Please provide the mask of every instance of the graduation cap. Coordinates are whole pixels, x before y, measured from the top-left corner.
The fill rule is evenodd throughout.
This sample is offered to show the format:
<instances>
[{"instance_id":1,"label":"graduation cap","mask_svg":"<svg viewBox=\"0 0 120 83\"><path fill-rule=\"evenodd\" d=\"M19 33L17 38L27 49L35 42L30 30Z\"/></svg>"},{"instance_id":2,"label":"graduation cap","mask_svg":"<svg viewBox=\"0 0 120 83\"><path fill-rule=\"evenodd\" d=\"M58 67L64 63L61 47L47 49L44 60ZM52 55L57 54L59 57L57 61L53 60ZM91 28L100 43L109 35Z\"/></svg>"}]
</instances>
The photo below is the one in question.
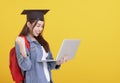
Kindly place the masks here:
<instances>
[{"instance_id":1,"label":"graduation cap","mask_svg":"<svg viewBox=\"0 0 120 83\"><path fill-rule=\"evenodd\" d=\"M44 15L50 10L45 9L47 10L22 10L24 11L20 14L25 15L27 15L27 20L39 20L44 21Z\"/></svg>"}]
</instances>

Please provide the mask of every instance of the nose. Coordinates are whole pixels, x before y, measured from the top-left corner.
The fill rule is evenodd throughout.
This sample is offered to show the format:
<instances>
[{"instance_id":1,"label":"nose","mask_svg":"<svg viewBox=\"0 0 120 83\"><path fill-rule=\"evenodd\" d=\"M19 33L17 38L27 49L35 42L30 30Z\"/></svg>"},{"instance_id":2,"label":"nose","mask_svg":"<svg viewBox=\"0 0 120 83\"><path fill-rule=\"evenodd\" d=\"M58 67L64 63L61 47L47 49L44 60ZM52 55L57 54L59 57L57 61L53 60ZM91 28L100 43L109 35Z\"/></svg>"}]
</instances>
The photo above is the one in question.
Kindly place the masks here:
<instances>
[{"instance_id":1,"label":"nose","mask_svg":"<svg viewBox=\"0 0 120 83\"><path fill-rule=\"evenodd\" d=\"M41 31L43 30L43 27L39 27L38 30Z\"/></svg>"}]
</instances>

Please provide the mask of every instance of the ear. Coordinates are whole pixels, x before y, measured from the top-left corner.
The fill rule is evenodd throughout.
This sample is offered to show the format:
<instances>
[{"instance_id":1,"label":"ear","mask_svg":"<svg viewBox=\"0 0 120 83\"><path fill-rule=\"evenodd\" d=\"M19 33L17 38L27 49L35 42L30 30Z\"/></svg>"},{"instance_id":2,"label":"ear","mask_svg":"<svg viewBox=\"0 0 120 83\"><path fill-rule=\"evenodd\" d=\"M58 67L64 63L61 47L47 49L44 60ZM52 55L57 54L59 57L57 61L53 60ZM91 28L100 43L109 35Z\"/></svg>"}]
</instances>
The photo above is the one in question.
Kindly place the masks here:
<instances>
[{"instance_id":1,"label":"ear","mask_svg":"<svg viewBox=\"0 0 120 83\"><path fill-rule=\"evenodd\" d=\"M30 30L31 24L30 22L27 22L27 26Z\"/></svg>"}]
</instances>

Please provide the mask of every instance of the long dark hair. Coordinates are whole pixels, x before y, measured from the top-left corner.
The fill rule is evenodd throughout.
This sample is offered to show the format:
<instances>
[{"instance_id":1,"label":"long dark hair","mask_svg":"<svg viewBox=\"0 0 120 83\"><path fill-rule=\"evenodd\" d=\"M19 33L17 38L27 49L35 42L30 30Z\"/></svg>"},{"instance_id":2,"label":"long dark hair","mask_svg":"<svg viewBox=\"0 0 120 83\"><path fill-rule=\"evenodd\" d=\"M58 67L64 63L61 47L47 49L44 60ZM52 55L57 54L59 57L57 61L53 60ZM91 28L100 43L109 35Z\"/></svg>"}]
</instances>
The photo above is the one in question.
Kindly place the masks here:
<instances>
[{"instance_id":1,"label":"long dark hair","mask_svg":"<svg viewBox=\"0 0 120 83\"><path fill-rule=\"evenodd\" d=\"M19 35L20 36L27 36L30 31L27 25L27 22L30 22L32 24L34 21L35 23L32 28L33 29L36 25L39 20L27 20L27 21ZM43 38L42 34L38 35L40 36L34 37L44 48L46 52L49 52L50 50L48 42ZM43 27L44 29L44 26Z\"/></svg>"}]
</instances>

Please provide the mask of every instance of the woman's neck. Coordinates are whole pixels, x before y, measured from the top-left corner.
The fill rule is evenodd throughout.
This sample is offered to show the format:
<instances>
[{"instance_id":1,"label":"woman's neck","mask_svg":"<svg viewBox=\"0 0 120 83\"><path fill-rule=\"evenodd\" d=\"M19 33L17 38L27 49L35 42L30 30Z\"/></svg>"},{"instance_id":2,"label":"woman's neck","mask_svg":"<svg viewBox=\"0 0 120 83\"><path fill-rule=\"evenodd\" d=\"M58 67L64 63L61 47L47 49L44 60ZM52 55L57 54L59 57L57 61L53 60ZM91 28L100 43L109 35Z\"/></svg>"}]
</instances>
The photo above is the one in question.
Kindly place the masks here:
<instances>
[{"instance_id":1,"label":"woman's neck","mask_svg":"<svg viewBox=\"0 0 120 83\"><path fill-rule=\"evenodd\" d=\"M37 41L32 34L27 34L31 37L32 41Z\"/></svg>"}]
</instances>

